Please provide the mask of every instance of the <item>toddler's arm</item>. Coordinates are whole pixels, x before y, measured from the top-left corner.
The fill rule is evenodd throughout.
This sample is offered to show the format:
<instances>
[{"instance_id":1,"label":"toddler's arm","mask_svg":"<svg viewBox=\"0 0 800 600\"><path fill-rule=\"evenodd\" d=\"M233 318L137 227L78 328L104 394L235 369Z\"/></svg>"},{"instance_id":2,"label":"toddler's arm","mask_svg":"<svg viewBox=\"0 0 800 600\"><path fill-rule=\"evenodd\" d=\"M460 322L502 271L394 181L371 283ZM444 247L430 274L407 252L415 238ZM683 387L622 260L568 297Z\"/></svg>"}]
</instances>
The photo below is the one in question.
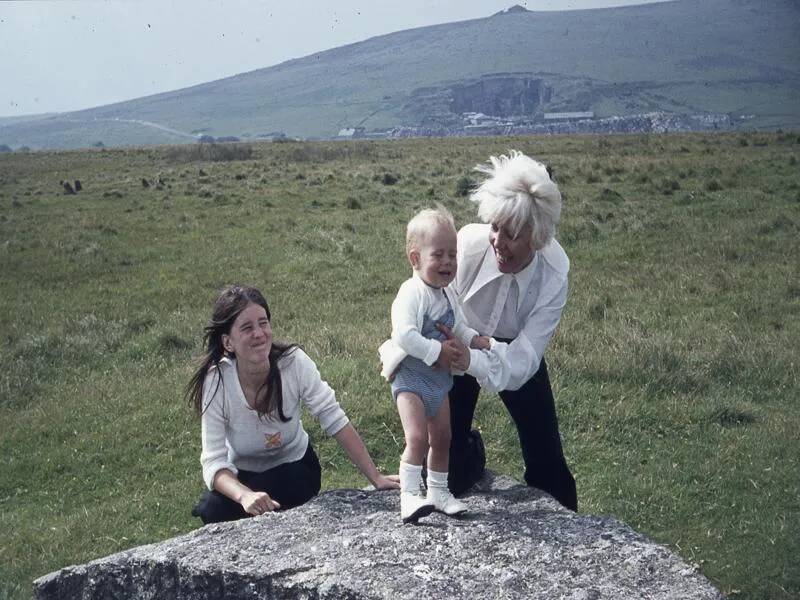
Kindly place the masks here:
<instances>
[{"instance_id":1,"label":"toddler's arm","mask_svg":"<svg viewBox=\"0 0 800 600\"><path fill-rule=\"evenodd\" d=\"M419 330L418 318L422 297L412 280L408 280L401 287L392 305L391 315L392 327L392 339L405 353L421 360L428 365L434 364L439 356L441 348L441 344L438 340L425 338Z\"/></svg>"}]
</instances>

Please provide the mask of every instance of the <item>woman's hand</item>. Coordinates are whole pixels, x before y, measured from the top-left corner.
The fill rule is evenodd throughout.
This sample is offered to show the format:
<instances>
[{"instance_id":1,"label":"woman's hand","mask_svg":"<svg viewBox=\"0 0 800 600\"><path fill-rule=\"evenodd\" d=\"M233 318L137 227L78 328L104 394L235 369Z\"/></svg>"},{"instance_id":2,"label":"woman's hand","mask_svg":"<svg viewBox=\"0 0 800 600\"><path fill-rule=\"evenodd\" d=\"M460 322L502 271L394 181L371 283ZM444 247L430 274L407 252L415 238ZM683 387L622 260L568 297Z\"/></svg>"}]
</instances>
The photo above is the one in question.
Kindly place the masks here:
<instances>
[{"instance_id":1,"label":"woman's hand","mask_svg":"<svg viewBox=\"0 0 800 600\"><path fill-rule=\"evenodd\" d=\"M280 508L280 504L271 498L267 493L259 491L254 491L239 481L237 476L227 468L223 468L216 472L213 483L213 488L222 494L241 505L247 514L254 516Z\"/></svg>"},{"instance_id":2,"label":"woman's hand","mask_svg":"<svg viewBox=\"0 0 800 600\"><path fill-rule=\"evenodd\" d=\"M380 474L373 483L374 487L379 490L399 489L400 485L398 475L391 475L385 476Z\"/></svg>"},{"instance_id":3,"label":"woman's hand","mask_svg":"<svg viewBox=\"0 0 800 600\"><path fill-rule=\"evenodd\" d=\"M365 445L350 422L334 435L334 436L353 462L376 489L395 489L399 488L399 477L395 475L385 476L379 472L372 459Z\"/></svg>"},{"instance_id":4,"label":"woman's hand","mask_svg":"<svg viewBox=\"0 0 800 600\"><path fill-rule=\"evenodd\" d=\"M260 492L248 491L243 493L239 503L248 514L255 516L280 508L280 504L274 500L266 492Z\"/></svg>"},{"instance_id":5,"label":"woman's hand","mask_svg":"<svg viewBox=\"0 0 800 600\"><path fill-rule=\"evenodd\" d=\"M443 356L450 361L449 365L441 364L442 367L448 370L466 371L469 367L470 363L470 357L469 350L464 343L455 336L450 328L440 323L436 327L448 338L442 344L439 360L437 364L442 360Z\"/></svg>"},{"instance_id":6,"label":"woman's hand","mask_svg":"<svg viewBox=\"0 0 800 600\"><path fill-rule=\"evenodd\" d=\"M462 351L453 340L447 339L441 345L440 353L435 363L437 367L447 371L457 368L456 365L463 361Z\"/></svg>"}]
</instances>

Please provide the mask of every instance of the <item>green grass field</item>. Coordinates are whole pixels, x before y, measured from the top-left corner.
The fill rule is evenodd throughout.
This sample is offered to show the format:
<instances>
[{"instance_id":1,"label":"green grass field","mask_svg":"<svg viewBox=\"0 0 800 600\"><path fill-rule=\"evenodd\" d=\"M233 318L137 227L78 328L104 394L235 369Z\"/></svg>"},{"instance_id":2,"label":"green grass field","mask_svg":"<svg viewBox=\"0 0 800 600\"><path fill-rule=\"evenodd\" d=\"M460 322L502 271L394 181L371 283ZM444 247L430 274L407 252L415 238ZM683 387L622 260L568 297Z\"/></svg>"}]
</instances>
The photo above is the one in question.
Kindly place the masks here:
<instances>
[{"instance_id":1,"label":"green grass field","mask_svg":"<svg viewBox=\"0 0 800 600\"><path fill-rule=\"evenodd\" d=\"M800 319L800 135L781 134L450 139L377 142L262 144L245 160L197 162L190 147L0 155L0 344L7 365L0 375L0 598L29 598L32 580L53 570L186 532L200 524L188 514L201 489L199 422L181 399L216 291L233 280L257 285L269 296L277 337L300 342L316 361L383 470L396 471L403 434L386 386L379 377L376 350L389 331L389 306L399 284L410 274L403 253L404 224L418 208L440 202L452 209L460 225L474 220L475 207L457 192L475 164L512 147L551 163L564 194L563 222L558 236L572 260L570 299L548 354L566 454L577 479L581 512L612 515L665 544L706 574L723 592L739 599L800 597L800 410L798 398ZM521 462L513 427L496 397L483 395L476 420L485 437L490 468L520 478ZM366 485L338 447L309 420L305 421L323 461L325 488ZM61 193L61 179L80 179L85 190L74 196Z\"/></svg>"}]
</instances>

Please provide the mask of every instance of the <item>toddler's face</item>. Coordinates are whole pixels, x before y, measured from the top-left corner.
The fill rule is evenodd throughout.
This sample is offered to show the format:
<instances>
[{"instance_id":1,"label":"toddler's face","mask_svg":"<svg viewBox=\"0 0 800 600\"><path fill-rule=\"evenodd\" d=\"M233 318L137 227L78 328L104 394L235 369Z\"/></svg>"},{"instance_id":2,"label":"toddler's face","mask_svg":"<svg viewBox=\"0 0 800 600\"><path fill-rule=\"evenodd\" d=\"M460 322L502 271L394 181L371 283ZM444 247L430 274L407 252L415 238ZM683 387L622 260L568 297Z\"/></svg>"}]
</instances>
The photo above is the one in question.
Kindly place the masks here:
<instances>
[{"instance_id":1,"label":"toddler's face","mask_svg":"<svg viewBox=\"0 0 800 600\"><path fill-rule=\"evenodd\" d=\"M457 270L457 261L456 257L457 245L457 236L454 228L441 225L436 225L425 237L423 242L418 250L413 250L411 254L412 265L426 284L438 288L446 287L455 278Z\"/></svg>"}]
</instances>

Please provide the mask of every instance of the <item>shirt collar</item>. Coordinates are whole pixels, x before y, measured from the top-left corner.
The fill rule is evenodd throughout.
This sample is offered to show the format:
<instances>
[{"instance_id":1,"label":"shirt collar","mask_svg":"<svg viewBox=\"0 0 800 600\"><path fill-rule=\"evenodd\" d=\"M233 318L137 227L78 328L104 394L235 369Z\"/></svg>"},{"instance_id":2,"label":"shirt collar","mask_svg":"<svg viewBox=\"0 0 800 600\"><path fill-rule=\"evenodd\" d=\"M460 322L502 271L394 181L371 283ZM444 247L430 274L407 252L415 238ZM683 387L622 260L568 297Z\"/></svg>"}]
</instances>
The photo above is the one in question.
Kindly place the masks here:
<instances>
[{"instance_id":1,"label":"shirt collar","mask_svg":"<svg viewBox=\"0 0 800 600\"><path fill-rule=\"evenodd\" d=\"M535 252L533 257L529 264L519 272L515 274L505 274L499 271L493 249L490 244L484 255L480 270L463 301L467 301L478 291L494 280L505 275L508 275L516 279L520 293L519 299L521 299L523 292L529 285L539 261L539 252Z\"/></svg>"},{"instance_id":2,"label":"shirt collar","mask_svg":"<svg viewBox=\"0 0 800 600\"><path fill-rule=\"evenodd\" d=\"M513 275L517 282L520 294L519 297L521 299L524 292L530 284L537 266L540 259L538 250L534 254L532 259L527 266L517 273Z\"/></svg>"},{"instance_id":3,"label":"shirt collar","mask_svg":"<svg viewBox=\"0 0 800 600\"><path fill-rule=\"evenodd\" d=\"M504 275L499 271L492 247L488 245L484 253L479 271L469 288L463 301L468 301L473 295L492 281Z\"/></svg>"}]
</instances>

